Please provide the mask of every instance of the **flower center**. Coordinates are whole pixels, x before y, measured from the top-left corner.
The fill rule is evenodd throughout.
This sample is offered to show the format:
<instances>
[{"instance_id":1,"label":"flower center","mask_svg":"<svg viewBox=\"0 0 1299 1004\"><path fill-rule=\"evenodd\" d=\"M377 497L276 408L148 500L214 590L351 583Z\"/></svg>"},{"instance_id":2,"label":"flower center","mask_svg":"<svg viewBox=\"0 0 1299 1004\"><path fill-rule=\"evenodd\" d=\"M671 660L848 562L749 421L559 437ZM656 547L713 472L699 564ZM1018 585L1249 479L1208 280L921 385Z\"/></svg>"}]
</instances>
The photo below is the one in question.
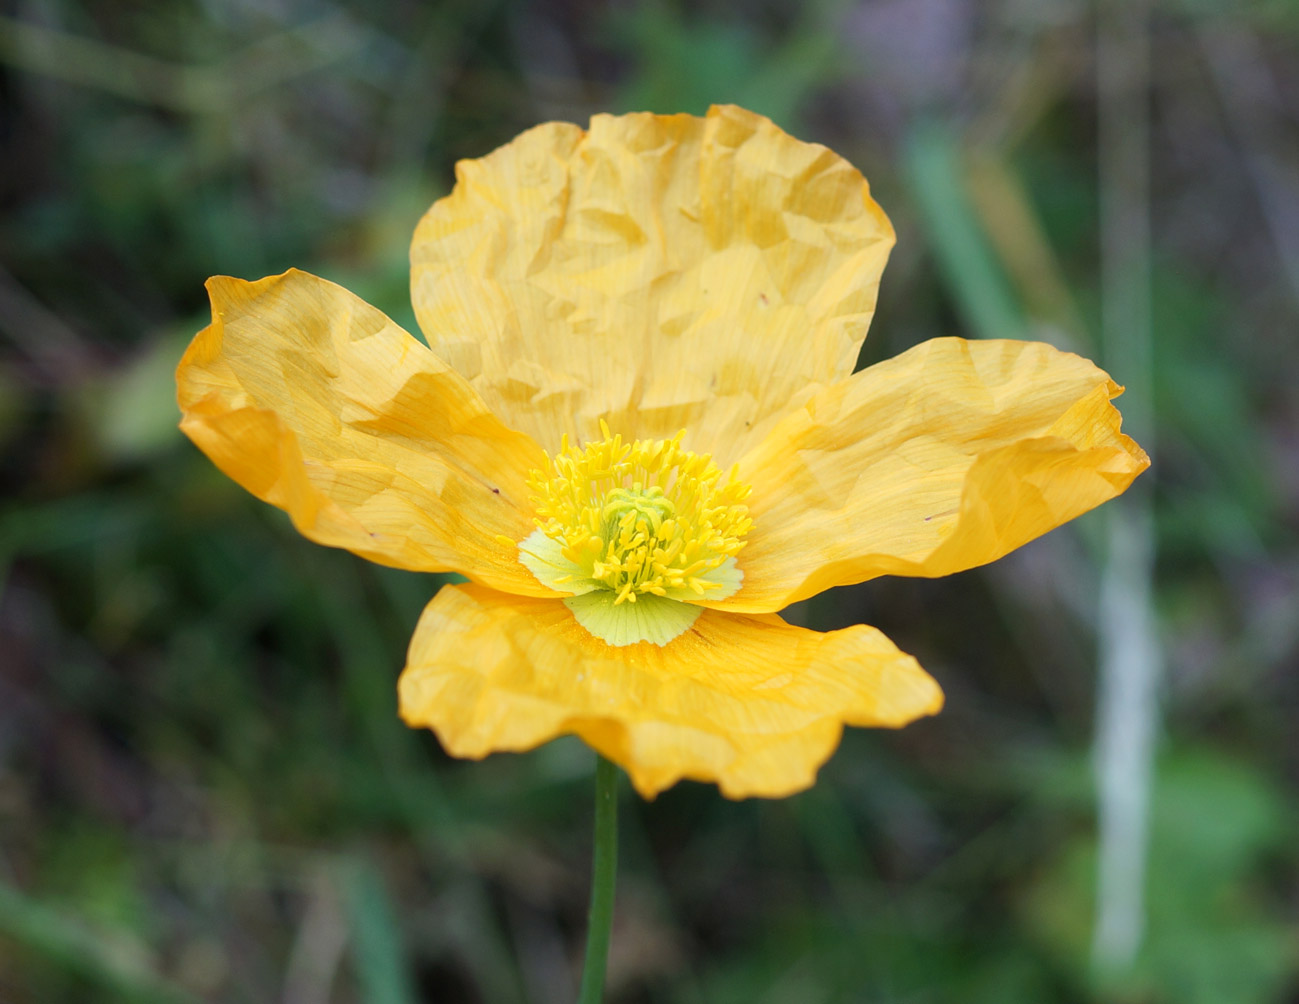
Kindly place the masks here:
<instances>
[{"instance_id":1,"label":"flower center","mask_svg":"<svg viewBox=\"0 0 1299 1004\"><path fill-rule=\"evenodd\" d=\"M725 598L738 590L742 576L734 561L752 524L744 503L751 487L737 480L734 467L725 477L710 457L681 448L684 431L671 439L625 441L601 423L605 439L577 448L564 439L559 452L528 477L538 530L520 544L520 559L546 586L575 595L567 602L587 629L615 645L655 639L666 631L646 628L642 622L661 616L689 626L700 613L692 601ZM602 617L633 624L633 628L609 632L631 641L612 641L584 619L579 610L598 607ZM637 604L635 615L610 609Z\"/></svg>"}]
</instances>

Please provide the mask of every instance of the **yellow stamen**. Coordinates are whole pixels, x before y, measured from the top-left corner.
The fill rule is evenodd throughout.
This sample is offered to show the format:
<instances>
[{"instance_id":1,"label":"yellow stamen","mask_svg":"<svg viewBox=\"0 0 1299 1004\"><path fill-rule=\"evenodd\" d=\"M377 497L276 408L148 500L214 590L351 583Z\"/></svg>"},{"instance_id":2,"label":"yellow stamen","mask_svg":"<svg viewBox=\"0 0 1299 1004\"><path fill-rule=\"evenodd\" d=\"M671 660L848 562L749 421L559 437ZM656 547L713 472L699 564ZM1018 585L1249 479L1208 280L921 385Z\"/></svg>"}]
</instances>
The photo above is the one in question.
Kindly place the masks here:
<instances>
[{"instance_id":1,"label":"yellow stamen","mask_svg":"<svg viewBox=\"0 0 1299 1004\"><path fill-rule=\"evenodd\" d=\"M540 530L561 546L563 557L577 565L585 577L616 593L615 604L633 602L642 594L683 599L704 598L720 584L705 577L743 549L745 535L752 525L744 501L751 487L737 480L734 467L723 482L723 473L708 456L681 449L684 430L671 439L625 442L601 421L602 441L575 448L565 436L558 454L548 458L545 469L531 471L528 482Z\"/></svg>"}]
</instances>

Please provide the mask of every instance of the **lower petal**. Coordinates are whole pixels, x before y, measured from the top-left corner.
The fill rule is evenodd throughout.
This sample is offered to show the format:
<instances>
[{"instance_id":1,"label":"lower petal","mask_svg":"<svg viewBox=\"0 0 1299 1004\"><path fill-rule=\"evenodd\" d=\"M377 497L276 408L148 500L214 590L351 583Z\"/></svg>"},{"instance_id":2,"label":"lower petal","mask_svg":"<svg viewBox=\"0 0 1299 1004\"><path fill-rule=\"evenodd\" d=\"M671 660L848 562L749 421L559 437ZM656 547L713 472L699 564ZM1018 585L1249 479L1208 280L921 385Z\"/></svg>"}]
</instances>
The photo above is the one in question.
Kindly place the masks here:
<instances>
[{"instance_id":1,"label":"lower petal","mask_svg":"<svg viewBox=\"0 0 1299 1004\"><path fill-rule=\"evenodd\" d=\"M688 630L664 646L644 642L615 649L588 634L561 600L522 597L470 585L445 587L427 606L415 632L399 687L401 713L408 725L430 727L452 755L476 759L495 751L526 751L562 734L574 734L625 769L642 796L651 797L683 778L717 783L726 797L780 797L807 788L838 743L843 725L898 727L941 709L942 691L913 658L899 651L881 632L863 625L824 634L793 626L773 615L749 616L706 610Z\"/></svg>"}]
</instances>

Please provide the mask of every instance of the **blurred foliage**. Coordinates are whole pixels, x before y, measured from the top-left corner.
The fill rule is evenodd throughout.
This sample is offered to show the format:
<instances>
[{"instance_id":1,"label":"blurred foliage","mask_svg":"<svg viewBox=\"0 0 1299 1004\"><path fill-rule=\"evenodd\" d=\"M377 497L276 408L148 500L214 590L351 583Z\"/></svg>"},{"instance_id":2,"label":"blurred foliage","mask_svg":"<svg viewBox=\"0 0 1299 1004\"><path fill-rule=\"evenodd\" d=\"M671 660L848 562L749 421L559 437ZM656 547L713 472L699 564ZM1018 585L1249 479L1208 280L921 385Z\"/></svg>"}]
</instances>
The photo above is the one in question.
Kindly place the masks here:
<instances>
[{"instance_id":1,"label":"blurred foliage","mask_svg":"<svg viewBox=\"0 0 1299 1004\"><path fill-rule=\"evenodd\" d=\"M404 254L417 215L449 187L456 158L481 155L534 122L630 108L700 111L712 100L744 103L861 165L901 234L864 362L938 334L1028 334L1096 354L1098 255L1092 8L1076 0L999 6L968 0L724 4L177 0L130 6L98 0L18 0L0 14L0 889L0 1000L13 1001L547 1002L572 999L586 897L591 756L576 742L461 764L397 721L394 685L411 627L439 581L380 568L300 540L280 514L241 494L176 433L171 368L207 313L201 281L212 272L254 277L296 265L341 281L412 328ZM622 871L610 977L615 1001L1278 1004L1299 999L1299 673L1299 384L1297 380L1299 8L1282 1L1187 0L1154 8L1153 57L1158 606L1168 658L1165 735L1153 811L1147 940L1133 973L1099 979L1089 964L1096 831L1090 778L1097 517L1052 535L986 570L941 581L883 580L814 599L790 614L815 627L873 622L922 660L949 693L945 714L896 734L850 732L812 791L780 802L727 803L708 787L684 783L649 804L625 797Z\"/></svg>"}]
</instances>

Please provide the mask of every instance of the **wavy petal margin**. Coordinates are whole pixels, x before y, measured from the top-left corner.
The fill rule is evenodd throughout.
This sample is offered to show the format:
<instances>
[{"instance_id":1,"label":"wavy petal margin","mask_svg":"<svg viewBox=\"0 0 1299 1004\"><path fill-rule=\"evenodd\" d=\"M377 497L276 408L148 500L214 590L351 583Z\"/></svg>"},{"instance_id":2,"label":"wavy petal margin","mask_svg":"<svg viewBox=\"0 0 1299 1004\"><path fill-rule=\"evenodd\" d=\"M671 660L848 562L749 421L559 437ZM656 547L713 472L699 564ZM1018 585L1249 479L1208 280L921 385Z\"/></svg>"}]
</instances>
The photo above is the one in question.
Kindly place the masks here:
<instances>
[{"instance_id":1,"label":"wavy petal margin","mask_svg":"<svg viewBox=\"0 0 1299 1004\"><path fill-rule=\"evenodd\" d=\"M876 629L860 626L823 634L796 627L773 615L752 617L705 610L690 630L663 647L645 643L614 649L588 635L561 601L511 596L473 585L444 587L427 606L414 635L399 686L400 713L408 725L432 728L451 755L475 760L495 751L526 751L562 734L574 734L625 769L639 793L648 799L683 778L717 783L726 797L781 797L811 786L817 770L838 745L843 725L898 727L941 709L942 693L931 677Z\"/></svg>"},{"instance_id":2,"label":"wavy petal margin","mask_svg":"<svg viewBox=\"0 0 1299 1004\"><path fill-rule=\"evenodd\" d=\"M740 475L754 486L747 503L754 523L738 561L745 574L743 589L729 599L701 603L725 610L768 613L827 589L887 574L937 577L987 563L1123 492L1150 461L1135 442L1120 432L1121 415L1110 402L1122 389L1092 363L1043 343L933 339L823 391L782 419L757 448L740 461Z\"/></svg>"},{"instance_id":3,"label":"wavy petal margin","mask_svg":"<svg viewBox=\"0 0 1299 1004\"><path fill-rule=\"evenodd\" d=\"M815 388L850 375L874 311L879 280L895 236L859 171L824 146L797 141L760 115L722 105L706 115L595 115L588 131L564 122L538 126L483 159L459 162L455 190L431 208L416 230L411 250L412 300L430 346L472 382L496 413L552 451L564 432L580 440L599 439L601 417L627 438L666 439L685 427L691 448L731 457L757 441L776 416Z\"/></svg>"},{"instance_id":4,"label":"wavy petal margin","mask_svg":"<svg viewBox=\"0 0 1299 1004\"><path fill-rule=\"evenodd\" d=\"M503 425L462 378L384 314L338 286L307 273L293 270L255 282L215 276L208 283L213 322L195 337L176 371L183 430L223 472L261 499L287 511L299 532L319 543L344 548L378 563L418 571L457 571L498 588L531 595L554 595L518 563L515 548L501 545L496 535L522 540L533 528L525 476L544 459L535 442Z\"/></svg>"}]
</instances>

